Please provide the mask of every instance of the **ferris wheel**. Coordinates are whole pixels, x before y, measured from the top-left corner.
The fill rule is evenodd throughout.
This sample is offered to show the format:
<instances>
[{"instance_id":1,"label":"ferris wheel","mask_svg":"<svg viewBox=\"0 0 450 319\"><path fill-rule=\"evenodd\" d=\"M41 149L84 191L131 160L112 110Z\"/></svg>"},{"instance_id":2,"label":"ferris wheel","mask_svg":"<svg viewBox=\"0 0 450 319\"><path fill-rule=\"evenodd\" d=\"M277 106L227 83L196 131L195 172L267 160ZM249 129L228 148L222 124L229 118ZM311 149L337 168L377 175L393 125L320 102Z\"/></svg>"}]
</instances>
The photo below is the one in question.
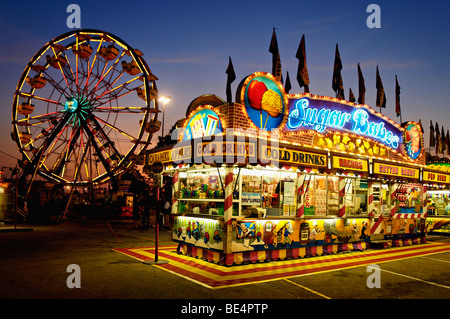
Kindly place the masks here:
<instances>
[{"instance_id":1,"label":"ferris wheel","mask_svg":"<svg viewBox=\"0 0 450 319\"><path fill-rule=\"evenodd\" d=\"M158 119L158 92L155 81L157 80L144 60L142 52L131 47L121 39L107 32L88 29L82 29L69 32L59 36L45 44L34 56L27 65L20 78L15 93L12 111L13 137L22 156L19 164L23 170L22 176L41 176L47 180L57 183L79 185L102 183L120 176L133 164L132 158L143 153L149 144L154 133L159 130L161 123Z\"/></svg>"}]
</instances>

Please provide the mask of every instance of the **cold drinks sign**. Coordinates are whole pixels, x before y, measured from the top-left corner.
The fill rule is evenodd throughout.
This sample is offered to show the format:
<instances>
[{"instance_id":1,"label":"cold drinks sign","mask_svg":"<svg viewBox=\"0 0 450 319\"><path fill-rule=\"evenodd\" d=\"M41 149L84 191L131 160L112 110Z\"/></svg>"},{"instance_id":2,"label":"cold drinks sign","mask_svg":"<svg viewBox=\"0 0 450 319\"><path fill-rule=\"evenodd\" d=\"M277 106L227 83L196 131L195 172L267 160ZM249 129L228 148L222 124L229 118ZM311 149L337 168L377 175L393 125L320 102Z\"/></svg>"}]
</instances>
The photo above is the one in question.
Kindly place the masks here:
<instances>
[{"instance_id":1,"label":"cold drinks sign","mask_svg":"<svg viewBox=\"0 0 450 319\"><path fill-rule=\"evenodd\" d=\"M401 129L386 118L376 114L377 113L365 106L352 106L348 104L340 103L327 99L314 99L306 97L296 99L289 99L289 112L287 122L284 131L294 131L302 129L310 129L322 134L332 131L335 132L347 132L370 138L383 144L392 149L401 152L400 147L403 135Z\"/></svg>"}]
</instances>

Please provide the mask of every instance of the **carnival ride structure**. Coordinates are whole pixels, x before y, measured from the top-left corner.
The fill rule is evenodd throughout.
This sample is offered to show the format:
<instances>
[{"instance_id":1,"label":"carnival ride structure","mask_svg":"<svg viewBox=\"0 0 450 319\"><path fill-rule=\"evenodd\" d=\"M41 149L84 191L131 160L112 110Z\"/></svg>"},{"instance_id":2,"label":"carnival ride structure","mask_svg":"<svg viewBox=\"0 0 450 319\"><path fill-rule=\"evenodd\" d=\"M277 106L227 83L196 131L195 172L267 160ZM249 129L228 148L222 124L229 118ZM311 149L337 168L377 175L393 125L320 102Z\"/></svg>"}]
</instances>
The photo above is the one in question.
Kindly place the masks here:
<instances>
[{"instance_id":1,"label":"carnival ride structure","mask_svg":"<svg viewBox=\"0 0 450 319\"><path fill-rule=\"evenodd\" d=\"M12 136L23 158L18 162L21 169L18 179L19 185L26 185L23 197L27 197L34 179L38 176L52 183L67 185L73 189L77 186L88 186L117 181L119 177L133 166L133 158L144 154L153 136L160 128L158 100L157 77L152 73L141 52L113 34L104 31L88 29L79 29L61 35L51 40L36 52L24 69L16 88L12 110Z\"/></svg>"}]
</instances>

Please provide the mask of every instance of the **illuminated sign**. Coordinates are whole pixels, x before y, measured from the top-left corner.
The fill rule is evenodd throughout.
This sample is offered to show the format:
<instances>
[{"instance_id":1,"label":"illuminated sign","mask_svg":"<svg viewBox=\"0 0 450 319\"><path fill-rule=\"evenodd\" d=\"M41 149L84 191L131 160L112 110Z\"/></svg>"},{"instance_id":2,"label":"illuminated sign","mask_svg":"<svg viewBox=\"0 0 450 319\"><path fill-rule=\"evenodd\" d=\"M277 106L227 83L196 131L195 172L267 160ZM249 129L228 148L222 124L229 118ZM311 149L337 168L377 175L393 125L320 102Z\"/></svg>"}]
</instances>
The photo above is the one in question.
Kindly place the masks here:
<instances>
[{"instance_id":1,"label":"illuminated sign","mask_svg":"<svg viewBox=\"0 0 450 319\"><path fill-rule=\"evenodd\" d=\"M285 131L294 131L300 129L310 129L322 134L329 132L347 132L362 136L368 137L385 145L397 151L400 151L400 143L402 139L402 131L393 124L363 107L354 107L350 105L323 99L313 99L306 97L298 99L289 99L289 113L285 129Z\"/></svg>"},{"instance_id":2,"label":"illuminated sign","mask_svg":"<svg viewBox=\"0 0 450 319\"><path fill-rule=\"evenodd\" d=\"M337 156L333 156L332 164L334 169L335 168L356 171L361 171L368 172L368 161L366 160L356 159Z\"/></svg>"},{"instance_id":3,"label":"illuminated sign","mask_svg":"<svg viewBox=\"0 0 450 319\"><path fill-rule=\"evenodd\" d=\"M422 133L419 124L413 123L409 123L406 127L404 132L404 136L405 150L408 156L412 159L417 159L419 156L422 149Z\"/></svg>"},{"instance_id":4,"label":"illuminated sign","mask_svg":"<svg viewBox=\"0 0 450 319\"><path fill-rule=\"evenodd\" d=\"M246 159L252 159L256 163L257 153L257 149L256 142L232 141L228 141L218 140L220 141L204 142L197 142L194 146L195 151L194 155L195 157L194 161L197 163L202 163L203 161L211 163L220 163L229 162L228 158L231 158L231 163L240 162ZM233 158L237 157L236 160Z\"/></svg>"},{"instance_id":5,"label":"illuminated sign","mask_svg":"<svg viewBox=\"0 0 450 319\"><path fill-rule=\"evenodd\" d=\"M325 154L307 152L296 150L280 148L275 148L269 147L265 145L261 145L260 150L260 154L259 159L265 162L278 161L283 162L287 162L291 164L298 165L302 165L323 167L327 167L327 155Z\"/></svg>"},{"instance_id":6,"label":"illuminated sign","mask_svg":"<svg viewBox=\"0 0 450 319\"><path fill-rule=\"evenodd\" d=\"M419 179L419 169L404 167L393 165L382 163L374 162L374 165L373 163L374 168L373 172L374 174L378 174L394 176Z\"/></svg>"},{"instance_id":7,"label":"illuminated sign","mask_svg":"<svg viewBox=\"0 0 450 319\"><path fill-rule=\"evenodd\" d=\"M450 183L450 175L435 172L425 171L424 169L423 174L423 181L433 182L440 183Z\"/></svg>"},{"instance_id":8,"label":"illuminated sign","mask_svg":"<svg viewBox=\"0 0 450 319\"><path fill-rule=\"evenodd\" d=\"M166 163L173 162L177 163L186 162L190 162L191 158L191 144L183 147L175 147L166 150L153 153L147 153L146 165L149 165L157 162Z\"/></svg>"},{"instance_id":9,"label":"illuminated sign","mask_svg":"<svg viewBox=\"0 0 450 319\"><path fill-rule=\"evenodd\" d=\"M249 118L256 127L260 129L270 130L278 128L283 123L287 102L283 86L270 74L261 72L257 72L247 77L244 82L241 91L240 101L236 101L245 105L245 109Z\"/></svg>"},{"instance_id":10,"label":"illuminated sign","mask_svg":"<svg viewBox=\"0 0 450 319\"><path fill-rule=\"evenodd\" d=\"M357 154L363 156L365 155L381 157L387 157L386 147L383 146L378 143L368 139L364 139L359 136L354 135L345 133L339 134L332 132L330 132L323 135L315 134L313 138L313 145L322 149L327 148L330 150L336 150L341 152L352 153Z\"/></svg>"},{"instance_id":11,"label":"illuminated sign","mask_svg":"<svg viewBox=\"0 0 450 319\"><path fill-rule=\"evenodd\" d=\"M195 138L214 135L222 132L223 130L219 117L214 111L208 108L204 108L199 110L190 116L189 120L186 124L182 140L189 140Z\"/></svg>"}]
</instances>

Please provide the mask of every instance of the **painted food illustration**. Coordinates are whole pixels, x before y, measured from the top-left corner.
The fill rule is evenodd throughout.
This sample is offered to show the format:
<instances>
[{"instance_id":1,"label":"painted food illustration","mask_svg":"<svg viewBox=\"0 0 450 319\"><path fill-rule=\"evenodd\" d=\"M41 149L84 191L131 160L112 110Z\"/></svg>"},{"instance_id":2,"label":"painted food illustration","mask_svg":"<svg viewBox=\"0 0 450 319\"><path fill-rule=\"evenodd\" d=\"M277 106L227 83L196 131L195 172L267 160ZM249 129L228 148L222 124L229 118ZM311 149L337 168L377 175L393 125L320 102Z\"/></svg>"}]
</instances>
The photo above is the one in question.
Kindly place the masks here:
<instances>
[{"instance_id":1,"label":"painted food illustration","mask_svg":"<svg viewBox=\"0 0 450 319\"><path fill-rule=\"evenodd\" d=\"M421 142L421 136L418 126L413 124L409 124L405 131L405 142L407 154L408 154L410 158L415 159L420 155L421 147L420 148Z\"/></svg>"},{"instance_id":2,"label":"painted food illustration","mask_svg":"<svg viewBox=\"0 0 450 319\"><path fill-rule=\"evenodd\" d=\"M254 125L261 129L270 130L278 128L283 122L285 110L284 89L276 80L269 75L259 75L251 79L248 83L245 89L245 96L244 101L247 114Z\"/></svg>"},{"instance_id":3,"label":"painted food illustration","mask_svg":"<svg viewBox=\"0 0 450 319\"><path fill-rule=\"evenodd\" d=\"M281 115L283 106L281 98L279 94L272 90L267 88L265 84L256 80L255 80L250 83L248 90L248 97L249 103L252 108L256 110L263 110L267 112L271 117L277 117Z\"/></svg>"}]
</instances>

